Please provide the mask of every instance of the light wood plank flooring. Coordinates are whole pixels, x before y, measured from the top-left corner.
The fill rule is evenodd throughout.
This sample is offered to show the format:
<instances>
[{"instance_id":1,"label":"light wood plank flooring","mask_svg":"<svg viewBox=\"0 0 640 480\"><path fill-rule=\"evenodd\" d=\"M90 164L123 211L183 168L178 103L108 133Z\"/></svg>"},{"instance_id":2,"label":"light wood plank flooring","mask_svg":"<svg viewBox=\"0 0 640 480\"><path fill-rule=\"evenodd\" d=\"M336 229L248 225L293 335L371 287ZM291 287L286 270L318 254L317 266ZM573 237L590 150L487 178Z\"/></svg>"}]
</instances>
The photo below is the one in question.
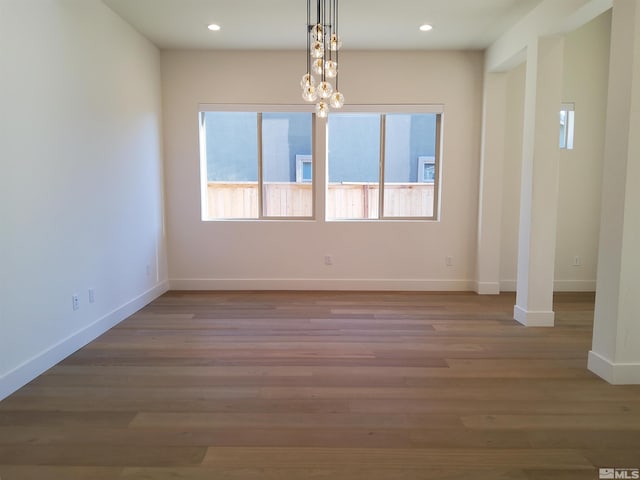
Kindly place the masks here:
<instances>
[{"instance_id":1,"label":"light wood plank flooring","mask_svg":"<svg viewBox=\"0 0 640 480\"><path fill-rule=\"evenodd\" d=\"M502 480L598 479L597 467L640 467L640 386L611 386L585 369L590 347L594 299L592 294L562 294L555 296L556 328L526 329L512 320L514 295L478 296L473 294L314 292L169 292L0 403L0 479L5 480L99 480L108 479L273 480L278 479L351 480L439 479Z\"/></svg>"}]
</instances>

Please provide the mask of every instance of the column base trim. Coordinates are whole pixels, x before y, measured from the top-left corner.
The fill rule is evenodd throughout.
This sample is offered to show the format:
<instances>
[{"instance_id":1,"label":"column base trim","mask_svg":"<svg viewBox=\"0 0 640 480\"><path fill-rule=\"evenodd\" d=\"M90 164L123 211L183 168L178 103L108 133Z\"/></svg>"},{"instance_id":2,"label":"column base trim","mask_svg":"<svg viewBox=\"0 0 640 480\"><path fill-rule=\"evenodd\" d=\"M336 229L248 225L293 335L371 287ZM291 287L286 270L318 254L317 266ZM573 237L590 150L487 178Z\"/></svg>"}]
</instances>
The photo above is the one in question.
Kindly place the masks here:
<instances>
[{"instance_id":1,"label":"column base trim","mask_svg":"<svg viewBox=\"0 0 640 480\"><path fill-rule=\"evenodd\" d=\"M479 282L475 281L474 284L474 289L477 294L482 295L496 295L500 294L500 282Z\"/></svg>"},{"instance_id":2,"label":"column base trim","mask_svg":"<svg viewBox=\"0 0 640 480\"><path fill-rule=\"evenodd\" d=\"M590 351L588 357L588 369L612 385L636 385L640 384L640 363L614 363L594 351Z\"/></svg>"},{"instance_id":3,"label":"column base trim","mask_svg":"<svg viewBox=\"0 0 640 480\"><path fill-rule=\"evenodd\" d=\"M529 327L553 327L555 315L553 311L528 311L517 305L514 308L514 319L523 325Z\"/></svg>"}]
</instances>

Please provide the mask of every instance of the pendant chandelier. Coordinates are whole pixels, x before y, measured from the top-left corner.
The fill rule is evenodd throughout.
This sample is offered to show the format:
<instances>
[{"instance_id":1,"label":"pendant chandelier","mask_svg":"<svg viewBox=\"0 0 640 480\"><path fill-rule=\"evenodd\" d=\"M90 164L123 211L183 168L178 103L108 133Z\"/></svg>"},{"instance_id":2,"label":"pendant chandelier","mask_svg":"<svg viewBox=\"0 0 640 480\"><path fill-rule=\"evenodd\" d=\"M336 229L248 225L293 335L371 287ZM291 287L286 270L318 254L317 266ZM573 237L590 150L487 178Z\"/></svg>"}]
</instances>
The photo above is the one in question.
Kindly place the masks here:
<instances>
[{"instance_id":1,"label":"pendant chandelier","mask_svg":"<svg viewBox=\"0 0 640 480\"><path fill-rule=\"evenodd\" d=\"M338 33L338 0L315 0L315 12L312 12L312 0L307 0L307 69L301 80L302 97L306 102L316 102L315 112L319 118L326 118L330 108L339 109L344 105L344 95L338 90L338 53L342 43ZM312 21L312 13L316 14L313 23ZM335 79L335 86L330 82Z\"/></svg>"}]
</instances>

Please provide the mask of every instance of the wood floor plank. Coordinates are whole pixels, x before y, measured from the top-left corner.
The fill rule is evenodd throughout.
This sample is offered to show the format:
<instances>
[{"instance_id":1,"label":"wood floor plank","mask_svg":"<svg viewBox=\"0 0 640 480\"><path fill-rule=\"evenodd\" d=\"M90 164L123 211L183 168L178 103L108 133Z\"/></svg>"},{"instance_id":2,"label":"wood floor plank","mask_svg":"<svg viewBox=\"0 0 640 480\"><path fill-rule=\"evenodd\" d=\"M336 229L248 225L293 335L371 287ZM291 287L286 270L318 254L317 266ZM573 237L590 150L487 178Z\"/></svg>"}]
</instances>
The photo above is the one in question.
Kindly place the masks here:
<instances>
[{"instance_id":1,"label":"wood floor plank","mask_svg":"<svg viewBox=\"0 0 640 480\"><path fill-rule=\"evenodd\" d=\"M591 415L566 413L561 415L545 415L541 414L531 415L503 415L499 414L485 415L463 416L461 420L465 426L472 429L525 430L543 429L547 431L553 429L572 429L576 430L585 429L590 430L608 428L618 430L631 430L640 432L640 414L629 414Z\"/></svg>"},{"instance_id":2,"label":"wood floor plank","mask_svg":"<svg viewBox=\"0 0 640 480\"><path fill-rule=\"evenodd\" d=\"M4 480L105 480L112 480L120 478L124 470L123 468L115 467L85 467L53 466L48 465L44 466L0 466L0 478Z\"/></svg>"},{"instance_id":3,"label":"wood floor plank","mask_svg":"<svg viewBox=\"0 0 640 480\"><path fill-rule=\"evenodd\" d=\"M595 471L587 473L584 471L548 470L526 470L525 472L527 480L591 480L591 479L595 480L599 478L597 469L593 469Z\"/></svg>"},{"instance_id":4,"label":"wood floor plank","mask_svg":"<svg viewBox=\"0 0 640 480\"><path fill-rule=\"evenodd\" d=\"M329 465L351 468L366 465L370 468L402 469L407 465L417 468L441 468L453 466L470 469L503 468L515 467L525 469L555 467L565 469L577 469L592 470L593 466L580 452L572 450L490 449L400 449L388 448L384 449L302 448L296 447L282 448L262 447L258 448L246 447L210 447L201 465L234 468L294 468L308 467L318 468Z\"/></svg>"},{"instance_id":5,"label":"wood floor plank","mask_svg":"<svg viewBox=\"0 0 640 480\"><path fill-rule=\"evenodd\" d=\"M462 425L458 416L454 415L417 415L395 414L380 415L349 413L335 414L331 413L309 414L266 414L262 413L242 414L224 413L220 414L200 413L183 414L179 413L140 413L130 424L131 428L140 427L181 427L185 428L206 426L215 427L261 427L265 428L282 426L313 429L318 428L337 428L344 427L375 428L396 428L405 429L430 427L428 428L460 428Z\"/></svg>"},{"instance_id":6,"label":"wood floor plank","mask_svg":"<svg viewBox=\"0 0 640 480\"><path fill-rule=\"evenodd\" d=\"M469 432L462 428L431 428L426 434L424 430L408 430L400 428L360 427L322 427L306 428L302 426L284 427L254 427L182 426L178 427L138 427L128 430L116 428L102 428L98 430L78 427L40 428L1 428L0 435L12 435L10 444L28 446L65 446L69 448L81 444L108 448L112 445L131 444L139 448L154 448L168 445L177 446L198 447L203 445L225 447L287 447L293 445L300 447L324 447L331 444L334 448L350 448L354 445L364 448L386 448L389 444L399 448L529 448L531 443L526 432ZM624 449L623 435L617 445ZM577 449L586 444L575 440Z\"/></svg>"},{"instance_id":7,"label":"wood floor plank","mask_svg":"<svg viewBox=\"0 0 640 480\"><path fill-rule=\"evenodd\" d=\"M556 397L543 400L536 399L517 401L493 398L471 402L465 399L396 399L392 402L400 410L407 414L452 414L459 415L464 418L475 415L530 415L533 410L540 416L581 415L588 419L592 416L605 414L615 416L633 414L630 418L637 417L640 413L640 405L636 402L631 402L622 400L604 402L600 401L577 401L573 399L560 399ZM389 401L385 399L358 399L349 401L349 410L356 413L386 414L389 410Z\"/></svg>"},{"instance_id":8,"label":"wood floor plank","mask_svg":"<svg viewBox=\"0 0 640 480\"><path fill-rule=\"evenodd\" d=\"M123 428L130 424L137 412L127 411L122 412L104 411L95 411L91 412L77 411L69 411L29 410L12 411L4 408L9 406L9 402L5 403L0 403L3 410L0 410L0 426L10 426L25 427L36 426L40 427L59 426L82 426L94 428L99 428L105 426L114 426Z\"/></svg>"},{"instance_id":9,"label":"wood floor plank","mask_svg":"<svg viewBox=\"0 0 640 480\"><path fill-rule=\"evenodd\" d=\"M197 465L201 463L208 449L201 447L164 446L150 448L138 448L134 445L111 445L108 449L101 445L93 445L84 443L72 446L59 444L53 445L4 445L0 447L0 466L11 465L41 465L64 466L116 467L131 466L180 466Z\"/></svg>"},{"instance_id":10,"label":"wood floor plank","mask_svg":"<svg viewBox=\"0 0 640 480\"><path fill-rule=\"evenodd\" d=\"M177 479L186 480L308 480L421 480L529 480L523 471L493 469L489 471L475 470L462 470L455 467L445 468L374 469L363 466L356 468L332 468L328 465L321 468L310 468L258 469L244 468L234 469L210 467L153 469L147 468L126 468L120 478L124 480L173 480ZM580 473L584 479L585 471L581 469Z\"/></svg>"}]
</instances>

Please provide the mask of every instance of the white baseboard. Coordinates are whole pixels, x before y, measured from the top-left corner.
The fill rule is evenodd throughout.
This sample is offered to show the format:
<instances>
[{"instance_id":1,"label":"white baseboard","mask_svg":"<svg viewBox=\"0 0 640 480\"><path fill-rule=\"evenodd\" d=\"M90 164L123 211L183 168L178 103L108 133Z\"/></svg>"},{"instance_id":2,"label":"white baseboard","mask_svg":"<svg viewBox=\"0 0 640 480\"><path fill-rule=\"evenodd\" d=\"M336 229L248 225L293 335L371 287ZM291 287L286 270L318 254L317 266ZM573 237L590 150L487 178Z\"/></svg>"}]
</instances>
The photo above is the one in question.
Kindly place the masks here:
<instances>
[{"instance_id":1,"label":"white baseboard","mask_svg":"<svg viewBox=\"0 0 640 480\"><path fill-rule=\"evenodd\" d=\"M596 292L596 280L554 280L554 292ZM517 292L517 280L500 280L500 292Z\"/></svg>"},{"instance_id":2,"label":"white baseboard","mask_svg":"<svg viewBox=\"0 0 640 480\"><path fill-rule=\"evenodd\" d=\"M605 380L609 383L615 385L635 385L640 384L640 363L614 363L594 351L590 351L588 357L588 369Z\"/></svg>"},{"instance_id":3,"label":"white baseboard","mask_svg":"<svg viewBox=\"0 0 640 480\"><path fill-rule=\"evenodd\" d=\"M514 319L523 325L529 327L554 327L554 319L555 315L553 311L528 311L516 305L514 308Z\"/></svg>"},{"instance_id":4,"label":"white baseboard","mask_svg":"<svg viewBox=\"0 0 640 480\"><path fill-rule=\"evenodd\" d=\"M554 280L554 292L596 292L596 281L578 280Z\"/></svg>"},{"instance_id":5,"label":"white baseboard","mask_svg":"<svg viewBox=\"0 0 640 480\"><path fill-rule=\"evenodd\" d=\"M427 280L405 279L392 280L386 279L186 279L170 279L172 290L285 290L358 291L362 290L373 291L473 291L473 282L466 280Z\"/></svg>"},{"instance_id":6,"label":"white baseboard","mask_svg":"<svg viewBox=\"0 0 640 480\"><path fill-rule=\"evenodd\" d=\"M169 290L169 281L164 281L118 308L107 314L81 330L54 345L0 377L0 400L5 398L38 376L119 323L164 293Z\"/></svg>"}]
</instances>

